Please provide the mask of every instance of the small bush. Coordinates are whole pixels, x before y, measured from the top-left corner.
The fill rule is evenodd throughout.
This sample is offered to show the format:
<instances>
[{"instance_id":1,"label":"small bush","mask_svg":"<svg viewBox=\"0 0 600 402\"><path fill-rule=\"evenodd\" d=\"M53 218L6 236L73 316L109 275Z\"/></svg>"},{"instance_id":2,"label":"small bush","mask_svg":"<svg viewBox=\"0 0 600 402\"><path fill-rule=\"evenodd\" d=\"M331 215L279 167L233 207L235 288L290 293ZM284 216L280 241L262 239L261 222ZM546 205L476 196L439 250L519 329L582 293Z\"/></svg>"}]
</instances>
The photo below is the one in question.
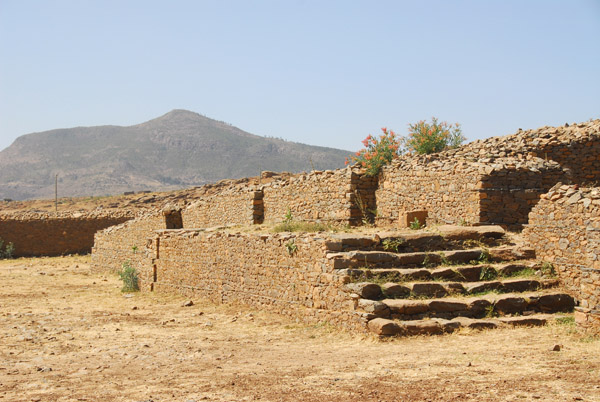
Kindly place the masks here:
<instances>
[{"instance_id":1,"label":"small bush","mask_svg":"<svg viewBox=\"0 0 600 402\"><path fill-rule=\"evenodd\" d=\"M0 259L9 259L13 258L14 249L14 244L11 242L7 243L5 246L4 241L1 237L0 240Z\"/></svg>"},{"instance_id":2,"label":"small bush","mask_svg":"<svg viewBox=\"0 0 600 402\"><path fill-rule=\"evenodd\" d=\"M346 164L353 162L358 163L361 167L365 168L367 176L376 176L382 167L390 163L394 157L398 156L400 148L400 139L393 131L386 128L382 128L382 134L377 138L370 135L363 141L364 149L360 150L352 157L346 159Z\"/></svg>"},{"instance_id":3,"label":"small bush","mask_svg":"<svg viewBox=\"0 0 600 402\"><path fill-rule=\"evenodd\" d=\"M392 239L393 238L388 238L383 240L382 244L383 248L385 251L389 251L398 252L400 247L403 246L406 241L406 240L402 238L398 238Z\"/></svg>"},{"instance_id":4,"label":"small bush","mask_svg":"<svg viewBox=\"0 0 600 402\"><path fill-rule=\"evenodd\" d=\"M122 269L118 273L119 277L123 282L122 292L132 292L139 291L138 276L137 270L133 267L129 261L127 261L122 264Z\"/></svg>"},{"instance_id":5,"label":"small bush","mask_svg":"<svg viewBox=\"0 0 600 402\"><path fill-rule=\"evenodd\" d=\"M416 218L410 223L410 229L413 230L418 230L422 228L423 226L418 219L418 218L414 217Z\"/></svg>"},{"instance_id":6,"label":"small bush","mask_svg":"<svg viewBox=\"0 0 600 402\"><path fill-rule=\"evenodd\" d=\"M403 140L404 144L408 152L420 154L429 154L439 152L447 149L456 148L467 139L463 136L459 123L453 125L446 122L438 122L437 118L432 117L431 125L423 120L415 124L409 124L409 136Z\"/></svg>"},{"instance_id":7,"label":"small bush","mask_svg":"<svg viewBox=\"0 0 600 402\"><path fill-rule=\"evenodd\" d=\"M289 255L291 256L297 252L297 246L294 239L291 240L285 244L285 246L287 250Z\"/></svg>"},{"instance_id":8,"label":"small bush","mask_svg":"<svg viewBox=\"0 0 600 402\"><path fill-rule=\"evenodd\" d=\"M556 276L556 271L553 264L550 262L544 261L541 265L540 270L543 276L554 277Z\"/></svg>"},{"instance_id":9,"label":"small bush","mask_svg":"<svg viewBox=\"0 0 600 402\"><path fill-rule=\"evenodd\" d=\"M480 275L480 280L484 281L488 281L493 280L497 278L497 271L493 268L488 266L484 266L481 270Z\"/></svg>"}]
</instances>

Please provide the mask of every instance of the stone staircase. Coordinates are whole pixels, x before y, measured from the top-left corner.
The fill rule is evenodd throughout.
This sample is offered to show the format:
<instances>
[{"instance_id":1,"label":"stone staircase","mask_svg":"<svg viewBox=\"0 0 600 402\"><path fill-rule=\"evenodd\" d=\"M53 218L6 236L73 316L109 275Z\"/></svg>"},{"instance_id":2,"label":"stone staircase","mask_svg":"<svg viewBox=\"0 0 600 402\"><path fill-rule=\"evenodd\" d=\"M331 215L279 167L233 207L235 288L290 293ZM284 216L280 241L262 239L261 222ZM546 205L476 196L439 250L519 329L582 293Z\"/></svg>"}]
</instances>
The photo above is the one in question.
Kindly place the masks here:
<instances>
[{"instance_id":1,"label":"stone staircase","mask_svg":"<svg viewBox=\"0 0 600 402\"><path fill-rule=\"evenodd\" d=\"M354 300L356 309L367 313L369 330L382 336L429 334L440 334L452 332L463 327L477 329L524 325L544 325L558 313L571 313L576 301L560 289L551 265L536 262L534 250L514 244L501 227L492 226L470 227L442 226L434 229L399 233L395 232L379 233L371 236L343 234L334 236L327 244L328 256L338 274L345 276L346 288Z\"/></svg>"}]
</instances>

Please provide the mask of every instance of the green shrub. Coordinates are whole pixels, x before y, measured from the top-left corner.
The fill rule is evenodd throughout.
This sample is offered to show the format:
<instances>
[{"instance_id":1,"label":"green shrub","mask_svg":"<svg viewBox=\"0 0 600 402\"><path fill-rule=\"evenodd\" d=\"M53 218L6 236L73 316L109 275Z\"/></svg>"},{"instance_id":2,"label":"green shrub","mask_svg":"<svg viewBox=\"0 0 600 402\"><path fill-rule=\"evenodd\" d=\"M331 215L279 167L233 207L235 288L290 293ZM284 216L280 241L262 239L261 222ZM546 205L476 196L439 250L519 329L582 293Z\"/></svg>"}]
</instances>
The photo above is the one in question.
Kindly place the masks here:
<instances>
[{"instance_id":1,"label":"green shrub","mask_svg":"<svg viewBox=\"0 0 600 402\"><path fill-rule=\"evenodd\" d=\"M403 141L407 151L412 153L423 154L429 154L460 146L466 139L463 135L459 123L453 125L446 122L438 122L437 118L432 117L431 125L423 120L415 124L409 124L409 135Z\"/></svg>"},{"instance_id":2,"label":"green shrub","mask_svg":"<svg viewBox=\"0 0 600 402\"><path fill-rule=\"evenodd\" d=\"M497 278L497 272L494 268L487 266L483 266L480 273L480 280L483 281L488 281L493 280Z\"/></svg>"},{"instance_id":3,"label":"green shrub","mask_svg":"<svg viewBox=\"0 0 600 402\"><path fill-rule=\"evenodd\" d=\"M540 270L542 274L542 275L552 277L556 276L556 271L553 264L550 262L544 261L541 265Z\"/></svg>"},{"instance_id":4,"label":"green shrub","mask_svg":"<svg viewBox=\"0 0 600 402\"><path fill-rule=\"evenodd\" d=\"M294 239L291 240L285 244L285 246L290 256L296 253L297 251L297 246Z\"/></svg>"},{"instance_id":5,"label":"green shrub","mask_svg":"<svg viewBox=\"0 0 600 402\"><path fill-rule=\"evenodd\" d=\"M410 229L414 230L418 230L422 228L423 226L418 219L418 218L414 217L416 218L410 223Z\"/></svg>"},{"instance_id":6,"label":"green shrub","mask_svg":"<svg viewBox=\"0 0 600 402\"><path fill-rule=\"evenodd\" d=\"M5 245L4 241L1 237L0 240L0 259L9 259L13 258L14 249L14 245L11 241Z\"/></svg>"},{"instance_id":7,"label":"green shrub","mask_svg":"<svg viewBox=\"0 0 600 402\"><path fill-rule=\"evenodd\" d=\"M364 149L360 150L354 155L346 159L346 165L352 162L357 163L362 167L365 168L367 176L376 176L382 167L390 163L399 153L401 140L393 131L386 128L381 128L383 133L377 138L370 135L363 141Z\"/></svg>"},{"instance_id":8,"label":"green shrub","mask_svg":"<svg viewBox=\"0 0 600 402\"><path fill-rule=\"evenodd\" d=\"M400 247L406 242L406 240L402 238L398 238L392 239L393 238L388 238L383 240L382 244L383 248L385 251L389 251L398 252Z\"/></svg>"},{"instance_id":9,"label":"green shrub","mask_svg":"<svg viewBox=\"0 0 600 402\"><path fill-rule=\"evenodd\" d=\"M118 273L119 277L123 282L122 292L132 292L139 291L138 276L137 270L133 267L129 261L127 261L122 264L122 269Z\"/></svg>"}]
</instances>

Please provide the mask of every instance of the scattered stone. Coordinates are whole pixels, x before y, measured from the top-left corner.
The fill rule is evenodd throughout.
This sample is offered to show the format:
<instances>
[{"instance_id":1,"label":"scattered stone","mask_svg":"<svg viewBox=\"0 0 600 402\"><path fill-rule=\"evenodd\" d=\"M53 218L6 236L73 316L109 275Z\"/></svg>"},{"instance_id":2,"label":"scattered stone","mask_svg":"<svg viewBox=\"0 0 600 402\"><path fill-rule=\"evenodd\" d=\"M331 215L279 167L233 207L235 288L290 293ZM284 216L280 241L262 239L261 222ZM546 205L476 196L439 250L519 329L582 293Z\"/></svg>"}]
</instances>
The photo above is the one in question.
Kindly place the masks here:
<instances>
[{"instance_id":1,"label":"scattered stone","mask_svg":"<svg viewBox=\"0 0 600 402\"><path fill-rule=\"evenodd\" d=\"M561 346L557 344L552 348L552 351L559 351L561 350Z\"/></svg>"},{"instance_id":2,"label":"scattered stone","mask_svg":"<svg viewBox=\"0 0 600 402\"><path fill-rule=\"evenodd\" d=\"M191 300L189 300L187 301L182 304L182 307L189 307L194 305L193 301Z\"/></svg>"}]
</instances>

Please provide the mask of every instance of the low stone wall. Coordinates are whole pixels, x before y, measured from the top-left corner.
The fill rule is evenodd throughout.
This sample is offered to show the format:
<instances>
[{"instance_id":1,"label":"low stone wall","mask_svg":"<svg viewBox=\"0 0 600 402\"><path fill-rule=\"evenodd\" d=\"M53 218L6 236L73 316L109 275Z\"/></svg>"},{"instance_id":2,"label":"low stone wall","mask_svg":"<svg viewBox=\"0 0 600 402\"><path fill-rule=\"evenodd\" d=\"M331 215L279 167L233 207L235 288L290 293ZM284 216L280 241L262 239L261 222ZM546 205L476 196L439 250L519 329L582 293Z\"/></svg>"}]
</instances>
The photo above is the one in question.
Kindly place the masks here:
<instances>
[{"instance_id":1,"label":"low stone wall","mask_svg":"<svg viewBox=\"0 0 600 402\"><path fill-rule=\"evenodd\" d=\"M153 256L152 250L152 242L156 237L155 230L167 227L165 217L162 212L149 213L139 216L135 219L116 226L111 227L96 233L94 245L92 249L91 268L97 272L111 271L109 272L118 272L126 261L138 270L141 284L149 284L153 282L152 260Z\"/></svg>"},{"instance_id":2,"label":"low stone wall","mask_svg":"<svg viewBox=\"0 0 600 402\"><path fill-rule=\"evenodd\" d=\"M237 302L298 318L310 323L324 322L354 330L366 331L366 314L355 311L355 303L348 290L344 290L344 283L348 278L335 273L332 260L327 259L325 245L329 237L316 234L247 234L219 232L207 232L202 229L182 229L178 230L158 230L143 250L138 250L137 259L132 255L123 255L117 250L102 247L102 238L110 234L106 231L96 238L100 242L94 249L92 259L95 269L107 268L112 260L118 263L127 258L139 272L141 289L145 291L176 292L210 300L217 303ZM129 224L112 231L113 237L118 233L123 241L131 241L124 235Z\"/></svg>"},{"instance_id":3,"label":"low stone wall","mask_svg":"<svg viewBox=\"0 0 600 402\"><path fill-rule=\"evenodd\" d=\"M94 213L36 213L6 214L0 216L0 237L6 244L13 243L14 247L13 257L35 256L54 256L70 254L84 254L90 252L94 243L94 234L98 231L108 227L122 223L133 218L133 213L126 212Z\"/></svg>"},{"instance_id":4,"label":"low stone wall","mask_svg":"<svg viewBox=\"0 0 600 402\"><path fill-rule=\"evenodd\" d=\"M264 185L263 189L264 221L271 223L282 222L289 210L295 220L334 222L355 225L359 224L375 210L375 201L374 192L377 185L377 178L364 176L360 170L348 168L331 171L319 171L280 178Z\"/></svg>"},{"instance_id":5,"label":"low stone wall","mask_svg":"<svg viewBox=\"0 0 600 402\"><path fill-rule=\"evenodd\" d=\"M527 222L529 212L543 194L565 175L557 163L535 158L509 158L487 159L475 161L458 159L451 160L439 155L404 157L383 168L379 178L379 187L375 193L379 225L394 224L402 211L421 210L428 210L428 221L433 223L468 224L499 224L511 227L517 227Z\"/></svg>"},{"instance_id":6,"label":"low stone wall","mask_svg":"<svg viewBox=\"0 0 600 402\"><path fill-rule=\"evenodd\" d=\"M197 200L182 210L183 228L202 228L226 225L249 225L263 222L263 204L262 200L263 194L254 180L248 179L233 181L224 181L211 185L202 186L202 193L196 195Z\"/></svg>"},{"instance_id":7,"label":"low stone wall","mask_svg":"<svg viewBox=\"0 0 600 402\"><path fill-rule=\"evenodd\" d=\"M530 221L523 232L524 237L536 251L538 258L552 263L565 287L579 300L577 319L580 324L600 331L600 312L600 188L579 188L574 185L562 185L558 184L543 196L530 215Z\"/></svg>"}]
</instances>

